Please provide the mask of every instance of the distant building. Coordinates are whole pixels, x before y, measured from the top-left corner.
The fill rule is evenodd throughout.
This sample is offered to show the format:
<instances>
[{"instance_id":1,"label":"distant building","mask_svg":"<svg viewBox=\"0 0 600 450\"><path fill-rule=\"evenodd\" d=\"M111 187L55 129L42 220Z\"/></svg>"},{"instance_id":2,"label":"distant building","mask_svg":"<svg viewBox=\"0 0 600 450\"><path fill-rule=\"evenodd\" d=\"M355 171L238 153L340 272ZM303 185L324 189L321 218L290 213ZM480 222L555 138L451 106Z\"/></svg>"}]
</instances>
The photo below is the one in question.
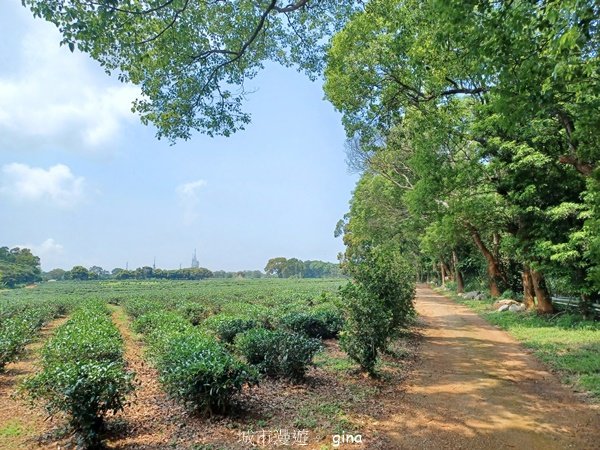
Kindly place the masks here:
<instances>
[{"instance_id":1,"label":"distant building","mask_svg":"<svg viewBox=\"0 0 600 450\"><path fill-rule=\"evenodd\" d=\"M191 267L194 268L199 268L199 261L197 259L196 254L196 250L195 248L194 253L192 259Z\"/></svg>"}]
</instances>

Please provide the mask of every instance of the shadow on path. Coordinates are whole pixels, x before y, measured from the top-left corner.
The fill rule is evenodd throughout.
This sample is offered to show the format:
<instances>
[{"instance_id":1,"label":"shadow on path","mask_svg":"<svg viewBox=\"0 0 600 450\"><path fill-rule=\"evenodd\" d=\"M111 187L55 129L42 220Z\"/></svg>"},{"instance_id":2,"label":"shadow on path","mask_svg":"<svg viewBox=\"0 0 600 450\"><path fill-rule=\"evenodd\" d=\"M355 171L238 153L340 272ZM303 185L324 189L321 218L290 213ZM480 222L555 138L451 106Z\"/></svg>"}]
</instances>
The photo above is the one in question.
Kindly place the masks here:
<instances>
[{"instance_id":1,"label":"shadow on path","mask_svg":"<svg viewBox=\"0 0 600 450\"><path fill-rule=\"evenodd\" d=\"M600 414L597 406L582 403L517 342L505 332L495 328L467 308L425 287L418 287L416 305L423 327L423 341L421 347L421 361L408 384L402 404L393 406L394 415L378 423L378 428L389 440L391 449L407 449L498 449L502 448L537 449L600 449Z\"/></svg>"}]
</instances>

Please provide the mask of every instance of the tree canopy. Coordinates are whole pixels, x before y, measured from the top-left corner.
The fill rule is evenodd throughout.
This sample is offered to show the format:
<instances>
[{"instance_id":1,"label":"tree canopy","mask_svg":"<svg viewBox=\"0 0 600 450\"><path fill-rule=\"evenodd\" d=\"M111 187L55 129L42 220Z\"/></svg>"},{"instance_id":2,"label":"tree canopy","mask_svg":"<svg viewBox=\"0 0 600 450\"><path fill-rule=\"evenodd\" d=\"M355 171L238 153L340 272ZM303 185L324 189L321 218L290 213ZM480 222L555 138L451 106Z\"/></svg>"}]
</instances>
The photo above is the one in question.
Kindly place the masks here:
<instances>
[{"instance_id":1,"label":"tree canopy","mask_svg":"<svg viewBox=\"0 0 600 450\"><path fill-rule=\"evenodd\" d=\"M552 311L548 291L582 295L583 299L598 298L598 207L598 174L600 114L599 3L592 1L462 1L372 0L333 39L326 70L326 95L341 112L349 140L350 159L358 165L363 174L353 198L345 226L347 246L346 258L351 262L363 242L377 246L377 237L400 236L418 246L422 267L432 263L440 272L440 278L460 279L461 271L473 271L477 265L485 267L491 293L497 295L506 290L522 290L525 299L535 295L540 312ZM367 185L385 186L368 191ZM404 242L405 253L412 245Z\"/></svg>"},{"instance_id":2,"label":"tree canopy","mask_svg":"<svg viewBox=\"0 0 600 450\"><path fill-rule=\"evenodd\" d=\"M18 285L30 283L41 280L41 274L40 261L39 257L33 255L29 249L16 247L11 249L7 247L0 247L0 286L4 286L12 288Z\"/></svg>"},{"instance_id":3,"label":"tree canopy","mask_svg":"<svg viewBox=\"0 0 600 450\"><path fill-rule=\"evenodd\" d=\"M54 23L63 35L62 43L87 53L101 64L108 73L116 73L120 80L138 85L142 93L133 106L145 123L152 123L158 128L158 136L173 140L189 138L193 129L212 135L228 135L244 127L250 120L249 114L244 111L245 83L260 71L266 61L275 61L286 66L298 65L312 77L321 72L329 36L340 28L360 2L348 0L242 0L220 1L160 0L104 0L90 1L68 0L22 0L34 15Z\"/></svg>"},{"instance_id":4,"label":"tree canopy","mask_svg":"<svg viewBox=\"0 0 600 450\"><path fill-rule=\"evenodd\" d=\"M339 264L332 263L315 260L302 261L296 258L277 257L269 260L264 270L267 275L276 276L280 278L329 278L341 276Z\"/></svg>"}]
</instances>

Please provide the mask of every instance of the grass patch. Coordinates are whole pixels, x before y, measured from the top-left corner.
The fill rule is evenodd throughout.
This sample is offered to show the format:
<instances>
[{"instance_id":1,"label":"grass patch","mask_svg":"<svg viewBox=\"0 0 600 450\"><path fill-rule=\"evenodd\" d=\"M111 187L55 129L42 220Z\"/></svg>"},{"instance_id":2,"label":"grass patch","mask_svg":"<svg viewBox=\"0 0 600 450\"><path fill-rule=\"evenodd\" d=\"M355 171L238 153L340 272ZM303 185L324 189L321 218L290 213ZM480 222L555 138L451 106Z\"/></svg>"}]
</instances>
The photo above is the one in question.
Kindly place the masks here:
<instances>
[{"instance_id":1,"label":"grass patch","mask_svg":"<svg viewBox=\"0 0 600 450\"><path fill-rule=\"evenodd\" d=\"M333 356L325 352L319 352L315 357L313 361L316 366L330 372L340 372L345 373L358 370L360 367L347 356Z\"/></svg>"},{"instance_id":2,"label":"grass patch","mask_svg":"<svg viewBox=\"0 0 600 450\"><path fill-rule=\"evenodd\" d=\"M522 342L524 346L532 350L536 356L559 374L564 382L574 386L576 390L588 392L600 401L600 321L586 320L580 315L572 313L562 313L558 315L542 316L534 312L518 313L505 312L500 314L493 309L491 301L465 300L452 293L446 292L440 292L469 307L486 319L490 323L507 331L514 337Z\"/></svg>"},{"instance_id":3,"label":"grass patch","mask_svg":"<svg viewBox=\"0 0 600 450\"><path fill-rule=\"evenodd\" d=\"M26 431L25 427L17 420L11 420L6 423L0 427L0 438L10 438L22 436Z\"/></svg>"},{"instance_id":4,"label":"grass patch","mask_svg":"<svg viewBox=\"0 0 600 450\"><path fill-rule=\"evenodd\" d=\"M314 429L318 426L332 434L340 434L345 432L352 431L356 428L350 421L340 402L321 402L305 405L300 408L294 421L294 426L300 429Z\"/></svg>"}]
</instances>

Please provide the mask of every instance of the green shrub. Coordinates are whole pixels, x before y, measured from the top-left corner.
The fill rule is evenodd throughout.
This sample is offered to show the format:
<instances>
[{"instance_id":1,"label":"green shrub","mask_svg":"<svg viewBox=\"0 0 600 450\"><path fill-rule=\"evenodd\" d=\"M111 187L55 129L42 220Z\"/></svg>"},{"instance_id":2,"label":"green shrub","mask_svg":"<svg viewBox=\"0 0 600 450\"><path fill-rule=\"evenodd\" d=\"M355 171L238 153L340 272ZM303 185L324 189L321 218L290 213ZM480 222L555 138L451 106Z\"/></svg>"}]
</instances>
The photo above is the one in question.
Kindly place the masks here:
<instances>
[{"instance_id":1,"label":"green shrub","mask_svg":"<svg viewBox=\"0 0 600 450\"><path fill-rule=\"evenodd\" d=\"M33 305L24 305L10 309L3 310L0 316L0 370L2 370L6 364L17 361L27 345L35 338L39 329L49 321L56 317L65 315L70 309L70 303L61 299L37 303Z\"/></svg>"},{"instance_id":2,"label":"green shrub","mask_svg":"<svg viewBox=\"0 0 600 450\"><path fill-rule=\"evenodd\" d=\"M226 349L213 338L199 333L195 329L185 333L174 334L171 338L167 338L167 344L161 347L166 350L156 356L155 363L160 375L160 381L171 396L202 412L215 413L222 413L226 411L233 395L240 391L245 384L256 384L259 379L255 370L233 357Z\"/></svg>"},{"instance_id":3,"label":"green shrub","mask_svg":"<svg viewBox=\"0 0 600 450\"><path fill-rule=\"evenodd\" d=\"M2 370L6 364L16 361L23 352L26 346L31 340L35 334L36 328L35 323L33 323L25 317L13 317L3 320L0 326L0 370Z\"/></svg>"},{"instance_id":4,"label":"green shrub","mask_svg":"<svg viewBox=\"0 0 600 450\"><path fill-rule=\"evenodd\" d=\"M322 311L299 312L293 312L283 316L280 320L280 325L289 330L299 333L303 333L314 338L328 339L337 337L342 328L344 320L340 312L332 310L320 310Z\"/></svg>"},{"instance_id":5,"label":"green shrub","mask_svg":"<svg viewBox=\"0 0 600 450\"><path fill-rule=\"evenodd\" d=\"M450 290L448 291L456 292L457 288L457 283L453 281L446 281L445 284L446 289Z\"/></svg>"},{"instance_id":6,"label":"green shrub","mask_svg":"<svg viewBox=\"0 0 600 450\"><path fill-rule=\"evenodd\" d=\"M176 311L189 321L192 325L196 326L200 324L208 315L208 311L206 307L199 303L195 302L186 302L177 306Z\"/></svg>"},{"instance_id":7,"label":"green shrub","mask_svg":"<svg viewBox=\"0 0 600 450\"><path fill-rule=\"evenodd\" d=\"M53 337L42 350L42 358L45 364L51 364L55 362L90 360L102 361L100 360L113 361L121 360L123 355L122 340L119 332L107 315L104 308L99 309L94 305L75 312L69 321L57 329Z\"/></svg>"},{"instance_id":8,"label":"green shrub","mask_svg":"<svg viewBox=\"0 0 600 450\"><path fill-rule=\"evenodd\" d=\"M124 305L127 313L129 315L134 319L151 312L158 312L163 311L164 313L165 305L158 301L139 298L133 298L127 300Z\"/></svg>"},{"instance_id":9,"label":"green shrub","mask_svg":"<svg viewBox=\"0 0 600 450\"><path fill-rule=\"evenodd\" d=\"M348 262L347 267L354 280L340 290L347 313L347 319L341 337L341 346L361 367L371 375L375 375L375 369L378 353L385 350L390 340L395 337L414 315L413 299L415 292L415 278L412 266L406 261L400 250L392 245L383 245L376 247L366 247L361 250L360 257Z\"/></svg>"},{"instance_id":10,"label":"green shrub","mask_svg":"<svg viewBox=\"0 0 600 450\"><path fill-rule=\"evenodd\" d=\"M71 305L66 301L61 301L59 300L52 304L52 307L53 311L52 317L63 317L67 315L71 309Z\"/></svg>"},{"instance_id":11,"label":"green shrub","mask_svg":"<svg viewBox=\"0 0 600 450\"><path fill-rule=\"evenodd\" d=\"M189 322L176 312L167 311L165 312L152 312L139 316L132 324L132 328L137 332L143 334L148 335L160 329L167 329L172 330L176 328L182 330L186 329L190 326Z\"/></svg>"},{"instance_id":12,"label":"green shrub","mask_svg":"<svg viewBox=\"0 0 600 450\"><path fill-rule=\"evenodd\" d=\"M73 360L62 362L54 362L50 365L46 365L41 373L25 381L24 386L28 391L33 401L44 400L46 409L52 415L60 412L68 414L70 424L78 434L78 444L84 448L96 448L100 446L101 436L103 429L103 416L109 412L115 413L123 409L127 395L133 391L133 373L126 371L122 361L110 361Z\"/></svg>"},{"instance_id":13,"label":"green shrub","mask_svg":"<svg viewBox=\"0 0 600 450\"><path fill-rule=\"evenodd\" d=\"M51 415L61 412L66 414L72 427L77 434L80 446L86 448L95 448L100 446L100 435L103 429L103 418L109 411L114 413L123 408L127 396L133 389L133 373L127 371L123 358L122 339L116 327L112 322L105 305L99 302L92 302L85 305L74 313L70 320L57 329L53 337L42 350L42 371L25 381L24 386L33 402L44 401L46 408Z\"/></svg>"},{"instance_id":14,"label":"green shrub","mask_svg":"<svg viewBox=\"0 0 600 450\"><path fill-rule=\"evenodd\" d=\"M246 359L249 363L256 366L261 372L273 377L287 378L298 381L304 378L306 371L314 356L321 348L320 341L303 335L282 330L269 330L258 328L247 331L236 338L235 347Z\"/></svg>"},{"instance_id":15,"label":"green shrub","mask_svg":"<svg viewBox=\"0 0 600 450\"><path fill-rule=\"evenodd\" d=\"M236 336L248 330L259 327L259 323L252 319L230 318L224 318L217 321L214 327L217 335L222 342L229 344L233 343Z\"/></svg>"},{"instance_id":16,"label":"green shrub","mask_svg":"<svg viewBox=\"0 0 600 450\"><path fill-rule=\"evenodd\" d=\"M516 296L513 290L507 289L501 294L500 299L516 299Z\"/></svg>"},{"instance_id":17,"label":"green shrub","mask_svg":"<svg viewBox=\"0 0 600 450\"><path fill-rule=\"evenodd\" d=\"M348 310L348 318L340 337L340 344L343 350L369 374L375 375L375 367L379 353L386 350L390 336L389 331L393 321L392 315L381 299L375 298L361 286L350 283L341 290L346 301Z\"/></svg>"}]
</instances>

